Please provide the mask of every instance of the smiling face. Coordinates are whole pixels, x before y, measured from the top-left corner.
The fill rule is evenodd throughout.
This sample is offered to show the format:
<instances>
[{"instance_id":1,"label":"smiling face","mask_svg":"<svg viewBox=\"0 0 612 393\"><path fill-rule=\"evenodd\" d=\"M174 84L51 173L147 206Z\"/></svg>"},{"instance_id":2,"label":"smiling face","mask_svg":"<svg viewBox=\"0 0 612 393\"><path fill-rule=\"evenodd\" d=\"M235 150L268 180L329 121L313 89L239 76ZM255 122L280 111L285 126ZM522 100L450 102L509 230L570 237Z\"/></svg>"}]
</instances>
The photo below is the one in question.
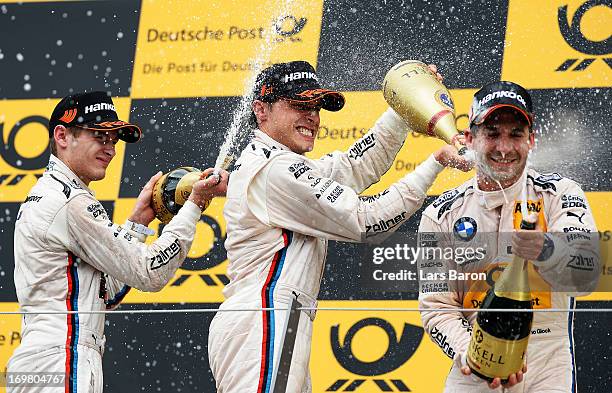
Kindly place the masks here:
<instances>
[{"instance_id":1,"label":"smiling face","mask_svg":"<svg viewBox=\"0 0 612 393\"><path fill-rule=\"evenodd\" d=\"M253 110L258 120L259 129L267 134L278 142L284 145L297 154L303 154L313 150L315 140L318 130L320 122L319 112L321 108L320 103L316 102L312 103L300 103L282 99L273 103L267 103L260 101L255 101L253 105Z\"/></svg>"},{"instance_id":2,"label":"smiling face","mask_svg":"<svg viewBox=\"0 0 612 393\"><path fill-rule=\"evenodd\" d=\"M476 153L477 173L478 186L481 190L488 191L499 189L498 181L504 189L515 183L523 173L529 153L534 144L534 137L524 116L512 108L500 108L489 115L482 124L477 126L476 132L466 131L466 144Z\"/></svg>"},{"instance_id":3,"label":"smiling face","mask_svg":"<svg viewBox=\"0 0 612 393\"><path fill-rule=\"evenodd\" d=\"M118 141L117 135L117 131L103 132L90 130L82 128L75 132L71 132L62 126L57 126L55 130L55 138L58 149L58 156L87 186L92 181L102 180L105 176L107 168L115 155L115 145Z\"/></svg>"}]
</instances>

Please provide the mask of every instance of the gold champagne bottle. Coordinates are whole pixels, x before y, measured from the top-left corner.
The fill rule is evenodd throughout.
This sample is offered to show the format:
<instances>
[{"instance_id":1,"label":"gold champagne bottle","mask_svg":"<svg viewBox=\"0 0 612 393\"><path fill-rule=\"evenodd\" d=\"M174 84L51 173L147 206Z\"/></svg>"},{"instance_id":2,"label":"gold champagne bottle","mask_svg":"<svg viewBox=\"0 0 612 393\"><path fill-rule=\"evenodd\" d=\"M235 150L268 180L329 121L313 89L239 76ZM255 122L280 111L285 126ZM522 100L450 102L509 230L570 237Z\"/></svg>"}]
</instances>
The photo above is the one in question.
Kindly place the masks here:
<instances>
[{"instance_id":1,"label":"gold champagne bottle","mask_svg":"<svg viewBox=\"0 0 612 393\"><path fill-rule=\"evenodd\" d=\"M194 183L200 179L201 173L199 169L191 167L181 167L171 171L160 178L156 183L153 190L152 201L152 205L157 218L164 224L168 224L188 199ZM205 203L204 209L209 205L210 200Z\"/></svg>"},{"instance_id":2,"label":"gold champagne bottle","mask_svg":"<svg viewBox=\"0 0 612 393\"><path fill-rule=\"evenodd\" d=\"M454 104L450 93L444 85L436 79L435 75L426 64L416 60L406 60L395 65L388 71L383 82L383 94L386 101L402 118L408 122L415 132L439 138L456 147L460 155L464 154L468 149L459 142L459 132L456 127Z\"/></svg>"},{"instance_id":3,"label":"gold champagne bottle","mask_svg":"<svg viewBox=\"0 0 612 393\"><path fill-rule=\"evenodd\" d=\"M498 376L503 384L507 383L509 375L516 373L522 369L524 362L533 319L532 304L528 278L528 261L516 256L511 263L506 267L493 286L487 293L478 312L467 354L467 362L473 373L481 378L490 382ZM522 221L520 229L535 229L535 223ZM487 311L487 309L498 309L517 310L510 312L501 312ZM529 310L524 313L520 310Z\"/></svg>"}]
</instances>

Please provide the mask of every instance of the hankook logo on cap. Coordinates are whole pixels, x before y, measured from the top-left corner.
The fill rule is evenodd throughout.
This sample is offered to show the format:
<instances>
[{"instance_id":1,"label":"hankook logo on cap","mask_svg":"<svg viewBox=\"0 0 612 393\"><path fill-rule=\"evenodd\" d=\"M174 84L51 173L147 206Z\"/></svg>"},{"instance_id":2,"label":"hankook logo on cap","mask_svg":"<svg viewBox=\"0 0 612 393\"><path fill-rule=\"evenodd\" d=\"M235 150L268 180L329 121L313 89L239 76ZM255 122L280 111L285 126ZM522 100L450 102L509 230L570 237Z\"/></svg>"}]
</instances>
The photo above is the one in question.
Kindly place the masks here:
<instances>
[{"instance_id":1,"label":"hankook logo on cap","mask_svg":"<svg viewBox=\"0 0 612 393\"><path fill-rule=\"evenodd\" d=\"M497 98L504 98L504 97L517 100L523 104L523 106L527 106L526 105L524 98L520 95L512 91L511 91L501 90L503 91L499 91L492 93L488 94L483 98L479 101L479 105L483 105L490 101L491 100Z\"/></svg>"},{"instance_id":2,"label":"hankook logo on cap","mask_svg":"<svg viewBox=\"0 0 612 393\"><path fill-rule=\"evenodd\" d=\"M89 105L85 107L85 114L102 110L109 110L116 111L114 106L113 104L105 103L99 103L95 104Z\"/></svg>"},{"instance_id":3,"label":"hankook logo on cap","mask_svg":"<svg viewBox=\"0 0 612 393\"><path fill-rule=\"evenodd\" d=\"M318 80L317 75L313 72L309 72L303 71L305 72L295 72L288 74L285 75L282 79L284 83L301 79L313 79L317 81L318 83Z\"/></svg>"}]
</instances>

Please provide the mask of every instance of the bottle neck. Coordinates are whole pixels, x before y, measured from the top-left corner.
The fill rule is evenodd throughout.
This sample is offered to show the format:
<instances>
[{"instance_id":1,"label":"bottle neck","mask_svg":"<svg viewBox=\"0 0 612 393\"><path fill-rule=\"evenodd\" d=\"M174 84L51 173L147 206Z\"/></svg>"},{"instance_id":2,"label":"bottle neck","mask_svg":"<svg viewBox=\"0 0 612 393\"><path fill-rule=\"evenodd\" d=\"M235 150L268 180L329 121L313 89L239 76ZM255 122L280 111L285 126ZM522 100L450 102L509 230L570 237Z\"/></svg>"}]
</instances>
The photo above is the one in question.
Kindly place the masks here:
<instances>
[{"instance_id":1,"label":"bottle neck","mask_svg":"<svg viewBox=\"0 0 612 393\"><path fill-rule=\"evenodd\" d=\"M530 301L531 299L530 289L528 279L528 266L529 262L519 257L515 256L513 260L503 271L495 283L494 290L496 296L503 297L519 301Z\"/></svg>"}]
</instances>

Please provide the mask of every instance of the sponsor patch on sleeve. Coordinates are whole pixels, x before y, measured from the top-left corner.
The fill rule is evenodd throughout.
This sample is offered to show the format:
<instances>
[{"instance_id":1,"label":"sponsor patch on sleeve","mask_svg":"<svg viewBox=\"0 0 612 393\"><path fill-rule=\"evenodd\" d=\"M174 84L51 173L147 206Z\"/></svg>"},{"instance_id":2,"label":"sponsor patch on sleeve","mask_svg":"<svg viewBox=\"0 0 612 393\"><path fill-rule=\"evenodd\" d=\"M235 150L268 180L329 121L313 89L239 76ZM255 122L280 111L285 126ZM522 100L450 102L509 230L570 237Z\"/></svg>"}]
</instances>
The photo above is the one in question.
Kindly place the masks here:
<instances>
[{"instance_id":1,"label":"sponsor patch on sleeve","mask_svg":"<svg viewBox=\"0 0 612 393\"><path fill-rule=\"evenodd\" d=\"M100 219L108 220L108 216L103 206L98 202L99 203L95 203L88 205L87 210L93 217L95 219L102 218Z\"/></svg>"},{"instance_id":2,"label":"sponsor patch on sleeve","mask_svg":"<svg viewBox=\"0 0 612 393\"><path fill-rule=\"evenodd\" d=\"M290 165L288 169L290 173L292 173L295 178L296 179L297 179L302 176L302 175L308 171L312 170L312 168L307 165L303 162L298 162L300 163L295 163L291 165Z\"/></svg>"}]
</instances>

